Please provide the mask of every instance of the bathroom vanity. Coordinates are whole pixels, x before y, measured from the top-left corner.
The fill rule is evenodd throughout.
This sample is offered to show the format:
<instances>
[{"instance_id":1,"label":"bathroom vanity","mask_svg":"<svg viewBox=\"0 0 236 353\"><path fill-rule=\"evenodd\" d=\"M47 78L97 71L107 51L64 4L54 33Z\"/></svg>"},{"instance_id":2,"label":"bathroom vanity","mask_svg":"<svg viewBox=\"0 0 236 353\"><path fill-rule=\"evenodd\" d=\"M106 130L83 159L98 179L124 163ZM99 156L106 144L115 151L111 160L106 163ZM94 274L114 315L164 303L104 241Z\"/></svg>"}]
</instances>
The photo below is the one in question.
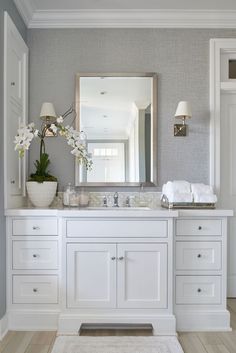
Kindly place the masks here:
<instances>
[{"instance_id":1,"label":"bathroom vanity","mask_svg":"<svg viewBox=\"0 0 236 353\"><path fill-rule=\"evenodd\" d=\"M227 233L227 217L232 216L232 212L227 210L175 210L171 211L159 208L153 209L100 209L69 210L63 209L10 209L6 211L7 221L7 272L8 283L7 298L9 330L43 330L56 329L61 333L77 333L82 324L152 324L154 334L174 334L176 330L193 331L217 331L230 330L230 317L226 307Z\"/></svg>"}]
</instances>

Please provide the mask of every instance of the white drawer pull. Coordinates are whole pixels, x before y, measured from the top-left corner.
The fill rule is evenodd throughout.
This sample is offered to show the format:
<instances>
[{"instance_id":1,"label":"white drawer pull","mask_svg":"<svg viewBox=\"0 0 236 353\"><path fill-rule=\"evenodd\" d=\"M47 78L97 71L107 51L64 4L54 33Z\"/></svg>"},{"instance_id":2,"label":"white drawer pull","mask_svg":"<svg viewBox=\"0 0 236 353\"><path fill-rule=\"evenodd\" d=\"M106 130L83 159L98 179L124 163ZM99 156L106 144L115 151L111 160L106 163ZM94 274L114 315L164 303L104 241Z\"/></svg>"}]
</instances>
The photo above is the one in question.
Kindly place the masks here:
<instances>
[{"instance_id":1,"label":"white drawer pull","mask_svg":"<svg viewBox=\"0 0 236 353\"><path fill-rule=\"evenodd\" d=\"M200 293L202 292L201 288L198 288L197 292Z\"/></svg>"},{"instance_id":2,"label":"white drawer pull","mask_svg":"<svg viewBox=\"0 0 236 353\"><path fill-rule=\"evenodd\" d=\"M198 253L197 258L201 258L202 256L203 255L199 254Z\"/></svg>"},{"instance_id":3,"label":"white drawer pull","mask_svg":"<svg viewBox=\"0 0 236 353\"><path fill-rule=\"evenodd\" d=\"M198 226L198 230L202 230L202 226Z\"/></svg>"},{"instance_id":4,"label":"white drawer pull","mask_svg":"<svg viewBox=\"0 0 236 353\"><path fill-rule=\"evenodd\" d=\"M117 259L119 260L124 260L124 257L122 256Z\"/></svg>"},{"instance_id":5,"label":"white drawer pull","mask_svg":"<svg viewBox=\"0 0 236 353\"><path fill-rule=\"evenodd\" d=\"M113 261L117 258L113 256L112 258L111 256L111 260L113 260Z\"/></svg>"},{"instance_id":6,"label":"white drawer pull","mask_svg":"<svg viewBox=\"0 0 236 353\"><path fill-rule=\"evenodd\" d=\"M36 293L38 292L38 289L37 288L33 288L33 292Z\"/></svg>"},{"instance_id":7,"label":"white drawer pull","mask_svg":"<svg viewBox=\"0 0 236 353\"><path fill-rule=\"evenodd\" d=\"M33 230L39 230L41 228L38 226L33 226Z\"/></svg>"}]
</instances>

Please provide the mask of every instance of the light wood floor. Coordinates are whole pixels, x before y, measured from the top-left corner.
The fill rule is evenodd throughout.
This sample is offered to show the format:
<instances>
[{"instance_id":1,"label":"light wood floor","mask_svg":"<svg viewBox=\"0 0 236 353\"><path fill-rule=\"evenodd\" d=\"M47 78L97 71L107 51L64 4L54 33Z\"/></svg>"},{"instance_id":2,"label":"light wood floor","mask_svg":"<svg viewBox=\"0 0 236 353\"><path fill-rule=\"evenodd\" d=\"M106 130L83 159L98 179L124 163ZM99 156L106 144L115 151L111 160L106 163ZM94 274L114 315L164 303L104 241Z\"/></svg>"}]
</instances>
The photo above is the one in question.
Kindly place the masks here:
<instances>
[{"instance_id":1,"label":"light wood floor","mask_svg":"<svg viewBox=\"0 0 236 353\"><path fill-rule=\"evenodd\" d=\"M236 299L228 299L228 306L231 313L231 326L233 330L232 332L221 332L207 333L203 332L185 333L181 332L178 337L185 353L236 353ZM56 332L16 332L10 331L0 343L0 353L51 353L56 336ZM95 336L114 335L150 335L150 332L135 330L137 331L121 330L94 330L91 334L91 330L87 330L81 333L81 335L91 335Z\"/></svg>"}]
</instances>

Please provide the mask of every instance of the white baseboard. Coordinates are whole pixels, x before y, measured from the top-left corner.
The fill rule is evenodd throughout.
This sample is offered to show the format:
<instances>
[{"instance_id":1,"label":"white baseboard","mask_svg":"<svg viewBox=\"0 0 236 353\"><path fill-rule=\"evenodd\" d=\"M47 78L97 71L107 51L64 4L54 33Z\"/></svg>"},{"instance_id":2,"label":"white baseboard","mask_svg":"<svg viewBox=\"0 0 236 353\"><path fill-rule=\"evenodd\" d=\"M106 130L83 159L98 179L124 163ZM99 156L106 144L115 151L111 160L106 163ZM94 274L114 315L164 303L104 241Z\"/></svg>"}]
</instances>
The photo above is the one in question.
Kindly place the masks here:
<instances>
[{"instance_id":1,"label":"white baseboard","mask_svg":"<svg viewBox=\"0 0 236 353\"><path fill-rule=\"evenodd\" d=\"M104 324L108 323L121 324L152 324L153 328L153 335L176 335L176 320L174 315L152 316L118 316L108 316L104 315L100 316L88 316L68 314L61 314L59 318L58 329L58 334L77 334L80 329L81 323L87 323L94 324L92 323Z\"/></svg>"},{"instance_id":2,"label":"white baseboard","mask_svg":"<svg viewBox=\"0 0 236 353\"><path fill-rule=\"evenodd\" d=\"M30 311L13 311L8 313L8 330L16 330L23 331L21 330L40 331L46 331L57 330L58 326L58 322L59 312L57 311Z\"/></svg>"},{"instance_id":3,"label":"white baseboard","mask_svg":"<svg viewBox=\"0 0 236 353\"><path fill-rule=\"evenodd\" d=\"M0 340L2 340L7 333L8 331L8 316L6 313L1 320L0 318Z\"/></svg>"},{"instance_id":4,"label":"white baseboard","mask_svg":"<svg viewBox=\"0 0 236 353\"><path fill-rule=\"evenodd\" d=\"M208 312L194 311L179 311L175 313L176 317L177 327L177 331L231 331L230 322L230 314L226 309L221 311Z\"/></svg>"}]
</instances>

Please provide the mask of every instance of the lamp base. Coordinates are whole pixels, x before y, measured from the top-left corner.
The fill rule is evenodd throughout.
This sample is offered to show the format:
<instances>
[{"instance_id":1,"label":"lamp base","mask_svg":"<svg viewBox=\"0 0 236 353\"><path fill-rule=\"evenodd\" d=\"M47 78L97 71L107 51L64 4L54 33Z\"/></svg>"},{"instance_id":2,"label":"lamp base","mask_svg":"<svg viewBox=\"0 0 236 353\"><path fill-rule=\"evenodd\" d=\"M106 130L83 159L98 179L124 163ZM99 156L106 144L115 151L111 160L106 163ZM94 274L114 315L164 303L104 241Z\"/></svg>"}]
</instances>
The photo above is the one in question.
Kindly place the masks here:
<instances>
[{"instance_id":1,"label":"lamp base","mask_svg":"<svg viewBox=\"0 0 236 353\"><path fill-rule=\"evenodd\" d=\"M174 127L174 136L186 136L187 134L187 125L183 124L175 124Z\"/></svg>"}]
</instances>

